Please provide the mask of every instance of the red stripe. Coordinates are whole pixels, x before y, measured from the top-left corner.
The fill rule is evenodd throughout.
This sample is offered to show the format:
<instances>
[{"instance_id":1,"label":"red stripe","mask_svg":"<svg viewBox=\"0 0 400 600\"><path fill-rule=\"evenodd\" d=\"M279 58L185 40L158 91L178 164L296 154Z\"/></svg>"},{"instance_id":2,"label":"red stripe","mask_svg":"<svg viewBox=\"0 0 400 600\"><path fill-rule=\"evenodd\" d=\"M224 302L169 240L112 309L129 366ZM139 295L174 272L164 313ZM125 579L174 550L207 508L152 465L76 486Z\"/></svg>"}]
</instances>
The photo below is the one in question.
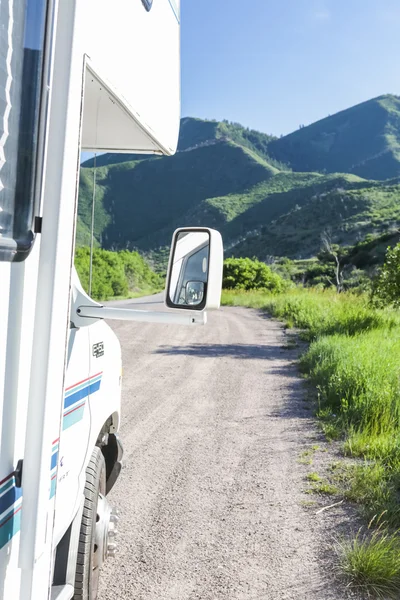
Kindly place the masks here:
<instances>
[{"instance_id":1,"label":"red stripe","mask_svg":"<svg viewBox=\"0 0 400 600\"><path fill-rule=\"evenodd\" d=\"M66 388L65 391L65 392L87 381L88 381L93 378L99 376L97 375L102 375L103 372L99 372L98 374L92 375L85 379Z\"/></svg>"},{"instance_id":2,"label":"red stripe","mask_svg":"<svg viewBox=\"0 0 400 600\"><path fill-rule=\"evenodd\" d=\"M57 475L57 473L55 473L51 478L51 482Z\"/></svg>"},{"instance_id":3,"label":"red stripe","mask_svg":"<svg viewBox=\"0 0 400 600\"><path fill-rule=\"evenodd\" d=\"M2 480L0 481L0 485L4 484L7 481L13 477L14 477L14 472L12 473Z\"/></svg>"},{"instance_id":4,"label":"red stripe","mask_svg":"<svg viewBox=\"0 0 400 600\"><path fill-rule=\"evenodd\" d=\"M14 516L22 509L22 506L20 506L17 510L12 513L0 526L1 527L3 526Z\"/></svg>"},{"instance_id":5,"label":"red stripe","mask_svg":"<svg viewBox=\"0 0 400 600\"><path fill-rule=\"evenodd\" d=\"M74 408L68 412L63 415L65 417L67 416L76 410L83 407L84 406L85 406L86 401L84 402L80 405Z\"/></svg>"},{"instance_id":6,"label":"red stripe","mask_svg":"<svg viewBox=\"0 0 400 600\"><path fill-rule=\"evenodd\" d=\"M59 439L61 438L58 438L52 442L52 445L57 444L55 443L59 442Z\"/></svg>"}]
</instances>

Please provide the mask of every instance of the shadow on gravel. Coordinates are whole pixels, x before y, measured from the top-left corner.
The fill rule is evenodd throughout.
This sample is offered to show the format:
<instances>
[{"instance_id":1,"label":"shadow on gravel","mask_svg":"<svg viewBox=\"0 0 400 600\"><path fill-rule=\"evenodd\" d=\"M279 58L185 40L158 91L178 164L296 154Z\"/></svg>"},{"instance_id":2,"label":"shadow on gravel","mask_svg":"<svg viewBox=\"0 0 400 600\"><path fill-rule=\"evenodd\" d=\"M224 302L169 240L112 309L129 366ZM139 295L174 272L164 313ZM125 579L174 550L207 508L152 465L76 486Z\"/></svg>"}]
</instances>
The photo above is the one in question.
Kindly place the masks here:
<instances>
[{"instance_id":1,"label":"shadow on gravel","mask_svg":"<svg viewBox=\"0 0 400 600\"><path fill-rule=\"evenodd\" d=\"M194 345L176 346L162 346L154 352L155 354L178 355L182 355L209 358L221 357L241 359L256 359L279 360L283 360L281 348L275 346L271 347L266 345L227 344L226 344L192 344Z\"/></svg>"}]
</instances>

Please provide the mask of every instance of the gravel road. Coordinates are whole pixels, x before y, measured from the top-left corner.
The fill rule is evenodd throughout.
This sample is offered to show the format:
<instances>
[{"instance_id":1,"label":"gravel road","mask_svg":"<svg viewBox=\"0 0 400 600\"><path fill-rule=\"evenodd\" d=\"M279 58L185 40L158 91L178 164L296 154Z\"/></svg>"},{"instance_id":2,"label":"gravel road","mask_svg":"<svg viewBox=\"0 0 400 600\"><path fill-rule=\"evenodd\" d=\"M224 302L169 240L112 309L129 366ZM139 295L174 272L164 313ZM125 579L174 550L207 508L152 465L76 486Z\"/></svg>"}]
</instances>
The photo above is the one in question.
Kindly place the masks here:
<instances>
[{"instance_id":1,"label":"gravel road","mask_svg":"<svg viewBox=\"0 0 400 600\"><path fill-rule=\"evenodd\" d=\"M326 513L318 515L304 505L311 497L304 494L306 473L312 469L298 462L301 452L315 442L316 430L305 400L305 388L297 373L295 360L298 350L283 349L285 335L279 323L264 317L255 311L242 308L226 308L210 315L207 327L193 327L112 322L112 326L122 343L124 368L122 439L124 443L126 465L116 486L110 495L112 503L120 509L120 551L115 559L109 560L103 569L100 600L341 600L345 597L328 578L332 576L332 553L328 550L332 529Z\"/></svg>"}]
</instances>

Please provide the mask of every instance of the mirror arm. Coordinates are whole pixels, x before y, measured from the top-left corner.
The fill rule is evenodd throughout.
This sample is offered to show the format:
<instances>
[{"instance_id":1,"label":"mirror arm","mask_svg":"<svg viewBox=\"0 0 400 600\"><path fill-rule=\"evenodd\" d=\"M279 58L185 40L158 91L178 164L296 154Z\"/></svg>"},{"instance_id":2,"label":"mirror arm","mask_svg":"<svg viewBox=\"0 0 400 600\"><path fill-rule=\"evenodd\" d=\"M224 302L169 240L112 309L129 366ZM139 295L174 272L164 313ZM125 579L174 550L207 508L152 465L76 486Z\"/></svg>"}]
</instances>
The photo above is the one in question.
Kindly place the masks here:
<instances>
[{"instance_id":1,"label":"mirror arm","mask_svg":"<svg viewBox=\"0 0 400 600\"><path fill-rule=\"evenodd\" d=\"M82 305L75 309L80 318L121 320L154 323L192 325L205 325L207 321L207 317L206 312L191 312L187 311L178 312L178 310L161 312L130 309L124 309L100 306L100 305L95 306L91 305L87 306Z\"/></svg>"}]
</instances>

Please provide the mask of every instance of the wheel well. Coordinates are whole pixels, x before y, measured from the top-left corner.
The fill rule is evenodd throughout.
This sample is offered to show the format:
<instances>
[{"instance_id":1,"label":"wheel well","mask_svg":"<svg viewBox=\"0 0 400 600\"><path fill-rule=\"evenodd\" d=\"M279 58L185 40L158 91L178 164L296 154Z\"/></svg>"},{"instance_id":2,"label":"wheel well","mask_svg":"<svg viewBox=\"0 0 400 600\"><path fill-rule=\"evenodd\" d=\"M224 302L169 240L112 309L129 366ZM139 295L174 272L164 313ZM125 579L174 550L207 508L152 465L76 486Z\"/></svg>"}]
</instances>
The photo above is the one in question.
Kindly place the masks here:
<instances>
[{"instance_id":1,"label":"wheel well","mask_svg":"<svg viewBox=\"0 0 400 600\"><path fill-rule=\"evenodd\" d=\"M106 466L106 480L108 480L116 462L118 457L118 448L115 434L108 434L108 441L107 445L103 445L101 448L102 453L104 457Z\"/></svg>"},{"instance_id":2,"label":"wheel well","mask_svg":"<svg viewBox=\"0 0 400 600\"><path fill-rule=\"evenodd\" d=\"M108 493L114 484L119 474L121 467L120 463L118 461L120 450L120 446L117 441L117 437L115 433L109 433L112 431L116 431L116 427L118 420L118 415L111 415L104 424L98 436L96 445L100 448L105 460L106 470L106 478L107 486L106 493Z\"/></svg>"}]
</instances>

